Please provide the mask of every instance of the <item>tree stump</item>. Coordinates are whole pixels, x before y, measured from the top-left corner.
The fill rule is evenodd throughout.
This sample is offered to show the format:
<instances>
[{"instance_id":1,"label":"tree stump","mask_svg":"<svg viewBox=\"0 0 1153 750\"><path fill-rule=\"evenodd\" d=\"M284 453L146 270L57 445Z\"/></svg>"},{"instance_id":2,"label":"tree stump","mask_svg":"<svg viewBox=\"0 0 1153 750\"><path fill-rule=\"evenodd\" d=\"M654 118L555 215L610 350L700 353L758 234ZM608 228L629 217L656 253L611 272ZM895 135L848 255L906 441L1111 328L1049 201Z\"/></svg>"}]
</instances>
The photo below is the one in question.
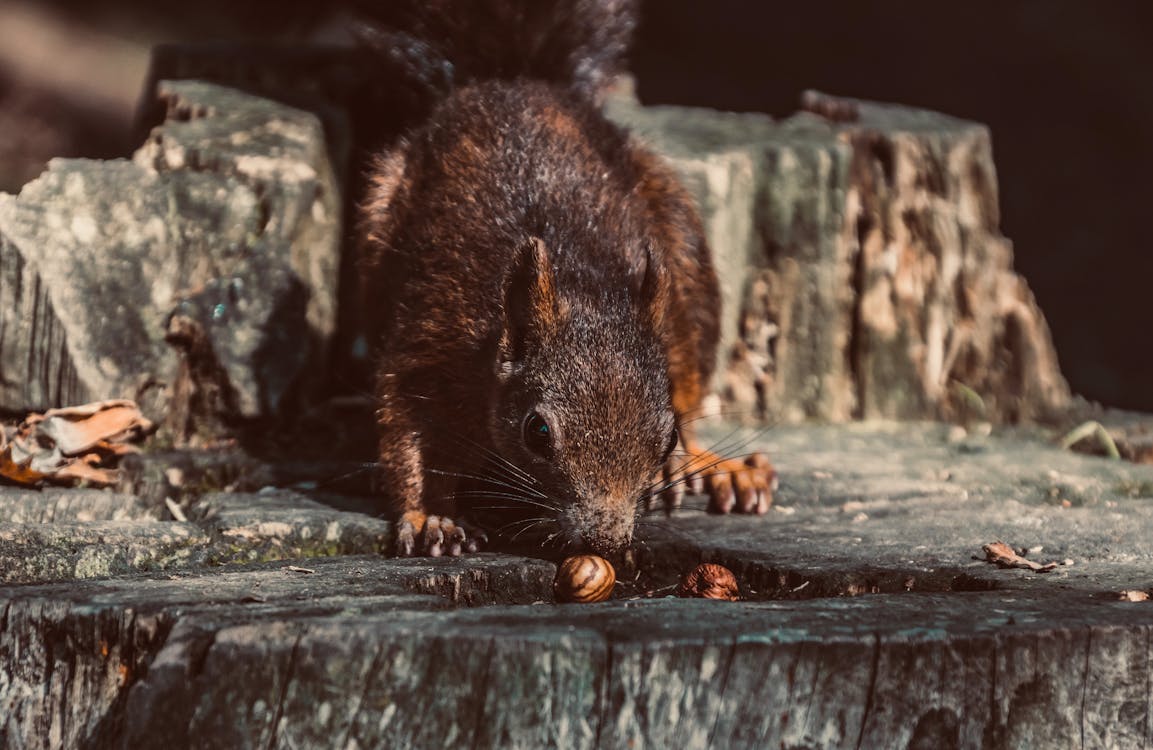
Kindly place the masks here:
<instances>
[{"instance_id":1,"label":"tree stump","mask_svg":"<svg viewBox=\"0 0 1153 750\"><path fill-rule=\"evenodd\" d=\"M971 417L1010 422L1053 416L1068 407L1071 395L1059 367L1046 323L1025 281L1012 270L1012 244L1000 234L997 186L989 131L982 125L931 112L813 94L805 97L808 110L778 123L763 115L738 115L672 107L641 108L624 98L610 102L610 113L671 160L698 199L721 276L726 311L717 388L734 412L786 421Z\"/></svg>"},{"instance_id":2,"label":"tree stump","mask_svg":"<svg viewBox=\"0 0 1153 750\"><path fill-rule=\"evenodd\" d=\"M1012 270L1012 245L1000 234L997 188L989 131L979 124L925 111L810 94L804 112L777 123L767 116L670 107L642 108L622 95L609 103L609 114L669 158L699 202L719 272L725 311L716 388L732 413L778 421L870 419L974 418L1009 422L1056 416L1071 403L1045 321L1025 281ZM184 427L203 411L251 417L275 413L334 332L341 211L333 165L312 115L204 83L165 84L170 117L132 163L59 162L15 198L0 199L0 295L5 300L0 403L15 411L108 396L140 397ZM260 125L268 115L291 125L278 139ZM239 317L223 327L215 316L223 310ZM242 279L242 305L231 301ZM69 273L79 262L94 273Z\"/></svg>"},{"instance_id":3,"label":"tree stump","mask_svg":"<svg viewBox=\"0 0 1153 750\"><path fill-rule=\"evenodd\" d=\"M803 425L737 435L778 457L782 480L774 510L763 516L708 515L705 498L691 496L671 518L656 510L639 527L633 570L622 566L613 599L599 604L553 604L554 562L491 552L454 558L389 558L376 554L391 537L389 521L321 505L296 491L194 492L210 475L187 475L186 520L168 520L163 507L131 494L0 489L0 746L21 748L328 747L555 747L890 748L1143 747L1151 717L1149 581L1153 580L1153 467L1083 456L1028 437L1030 430L962 438L944 424L889 424ZM718 563L735 573L741 601L673 597L679 580L701 562ZM973 558L998 539L1047 571L1001 567ZM730 431L709 425L702 437L713 440Z\"/></svg>"},{"instance_id":4,"label":"tree stump","mask_svg":"<svg viewBox=\"0 0 1153 750\"><path fill-rule=\"evenodd\" d=\"M157 422L166 419L178 438L189 433L195 420L212 431L213 421L276 416L291 395L306 390L323 372L327 342L336 328L336 285L342 227L341 190L334 176L320 123L313 115L221 87L191 81L162 83L159 96L168 104L168 118L129 161L56 160L17 196L0 195L0 407L18 412L106 398L134 398Z\"/></svg>"}]
</instances>

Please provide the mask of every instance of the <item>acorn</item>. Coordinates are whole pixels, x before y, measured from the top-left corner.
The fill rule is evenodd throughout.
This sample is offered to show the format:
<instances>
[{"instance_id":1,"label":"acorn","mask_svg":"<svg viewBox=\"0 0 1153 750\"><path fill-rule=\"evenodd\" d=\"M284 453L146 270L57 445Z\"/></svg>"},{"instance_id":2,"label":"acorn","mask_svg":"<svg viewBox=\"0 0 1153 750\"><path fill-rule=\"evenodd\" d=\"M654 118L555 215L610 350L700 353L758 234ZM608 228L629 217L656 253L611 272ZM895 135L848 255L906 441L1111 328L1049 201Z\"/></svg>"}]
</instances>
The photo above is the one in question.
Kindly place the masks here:
<instances>
[{"instance_id":1,"label":"acorn","mask_svg":"<svg viewBox=\"0 0 1153 750\"><path fill-rule=\"evenodd\" d=\"M683 578L677 594L682 597L693 598L704 598L722 600L735 601L739 600L739 588L734 574L726 567L713 563L702 563Z\"/></svg>"},{"instance_id":2,"label":"acorn","mask_svg":"<svg viewBox=\"0 0 1153 750\"><path fill-rule=\"evenodd\" d=\"M557 602L582 603L604 602L611 596L616 579L615 570L609 562L601 557L593 555L581 555L566 558L559 566L554 584L554 592Z\"/></svg>"}]
</instances>

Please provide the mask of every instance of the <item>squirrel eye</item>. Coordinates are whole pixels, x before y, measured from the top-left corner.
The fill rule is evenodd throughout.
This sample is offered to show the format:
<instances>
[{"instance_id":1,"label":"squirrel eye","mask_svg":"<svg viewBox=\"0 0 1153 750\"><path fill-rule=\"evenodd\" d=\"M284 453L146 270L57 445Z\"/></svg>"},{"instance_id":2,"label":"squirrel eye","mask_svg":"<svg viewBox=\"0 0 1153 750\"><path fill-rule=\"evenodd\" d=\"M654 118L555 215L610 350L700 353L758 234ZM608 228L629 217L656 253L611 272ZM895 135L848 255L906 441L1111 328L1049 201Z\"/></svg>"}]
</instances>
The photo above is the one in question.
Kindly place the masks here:
<instances>
[{"instance_id":1,"label":"squirrel eye","mask_svg":"<svg viewBox=\"0 0 1153 750\"><path fill-rule=\"evenodd\" d=\"M529 450L543 458L550 459L552 455L552 437L551 430L546 420L538 412L530 412L526 417L522 427L524 443Z\"/></svg>"}]
</instances>

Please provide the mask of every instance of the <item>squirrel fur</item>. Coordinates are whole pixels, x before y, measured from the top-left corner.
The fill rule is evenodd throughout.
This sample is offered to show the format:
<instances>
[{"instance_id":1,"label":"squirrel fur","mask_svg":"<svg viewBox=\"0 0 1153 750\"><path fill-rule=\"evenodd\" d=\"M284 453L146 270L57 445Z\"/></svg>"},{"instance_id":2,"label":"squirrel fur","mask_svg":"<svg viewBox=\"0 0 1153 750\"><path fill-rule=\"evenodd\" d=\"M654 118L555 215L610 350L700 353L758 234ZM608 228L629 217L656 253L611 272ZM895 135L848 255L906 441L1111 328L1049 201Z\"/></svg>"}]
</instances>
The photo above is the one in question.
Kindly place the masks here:
<instances>
[{"instance_id":1,"label":"squirrel fur","mask_svg":"<svg viewBox=\"0 0 1153 750\"><path fill-rule=\"evenodd\" d=\"M714 510L764 511L771 500L772 469L764 458L725 461L700 448L692 426L713 371L721 315L717 279L695 206L668 166L600 113L600 95L621 70L635 16L631 0L438 0L379 4L366 38L380 56L412 80L413 122L404 137L374 160L359 225L366 326L379 355L380 468L384 492L401 512L397 541L400 554L457 554L477 548L486 535L466 518L516 519L511 530L534 528L564 551L614 552L630 543L637 515L663 471L665 500L675 502L688 475L702 479Z\"/></svg>"}]
</instances>

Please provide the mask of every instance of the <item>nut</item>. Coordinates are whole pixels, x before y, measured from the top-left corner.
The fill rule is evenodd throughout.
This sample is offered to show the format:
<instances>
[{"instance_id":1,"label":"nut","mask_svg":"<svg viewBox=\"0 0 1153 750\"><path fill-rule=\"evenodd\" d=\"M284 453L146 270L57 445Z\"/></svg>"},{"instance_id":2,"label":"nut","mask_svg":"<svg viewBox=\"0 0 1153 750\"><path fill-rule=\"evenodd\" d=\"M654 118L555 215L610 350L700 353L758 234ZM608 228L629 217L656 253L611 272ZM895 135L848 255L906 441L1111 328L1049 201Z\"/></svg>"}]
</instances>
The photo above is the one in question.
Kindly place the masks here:
<instances>
[{"instance_id":1,"label":"nut","mask_svg":"<svg viewBox=\"0 0 1153 750\"><path fill-rule=\"evenodd\" d=\"M567 558L559 566L554 584L554 594L558 602L591 603L605 601L611 596L616 579L615 570L606 559L594 555L580 555Z\"/></svg>"},{"instance_id":2,"label":"nut","mask_svg":"<svg viewBox=\"0 0 1153 750\"><path fill-rule=\"evenodd\" d=\"M733 573L725 567L714 563L702 563L685 576L682 580L678 595L682 597L716 599L720 600L735 601L739 599L739 591L736 579Z\"/></svg>"}]
</instances>

